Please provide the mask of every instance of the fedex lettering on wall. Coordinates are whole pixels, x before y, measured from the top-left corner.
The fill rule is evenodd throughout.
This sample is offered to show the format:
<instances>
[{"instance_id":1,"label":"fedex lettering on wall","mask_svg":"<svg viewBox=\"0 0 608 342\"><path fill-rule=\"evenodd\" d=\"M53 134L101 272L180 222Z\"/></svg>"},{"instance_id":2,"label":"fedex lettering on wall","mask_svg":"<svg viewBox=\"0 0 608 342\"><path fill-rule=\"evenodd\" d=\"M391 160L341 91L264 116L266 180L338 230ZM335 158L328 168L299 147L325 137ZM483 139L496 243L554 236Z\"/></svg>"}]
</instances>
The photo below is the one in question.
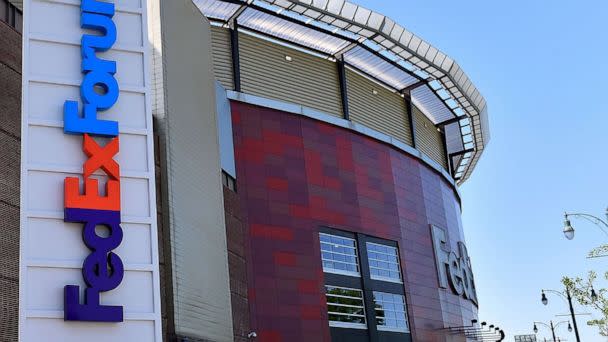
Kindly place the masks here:
<instances>
[{"instance_id":1,"label":"fedex lettering on wall","mask_svg":"<svg viewBox=\"0 0 608 342\"><path fill-rule=\"evenodd\" d=\"M470 259L468 255L467 249L463 242L457 242L458 254L448 248L448 243L446 231L438 226L431 225L431 232L437 267L439 282L440 287L446 289L450 287L454 293L471 301L477 306L478 302L475 284Z\"/></svg>"},{"instance_id":2,"label":"fedex lettering on wall","mask_svg":"<svg viewBox=\"0 0 608 342\"><path fill-rule=\"evenodd\" d=\"M85 260L83 266L83 276L87 286L84 297L84 303L80 303L80 288L76 285L66 285L64 316L66 320L80 321L119 322L123 321L123 308L119 306L105 306L100 303L100 293L115 289L121 283L124 273L122 259L112 251L119 246L124 235L120 224L120 167L113 158L119 151L118 123L114 121L102 120L98 118L102 112L108 110L117 102L119 95L119 87L114 75L117 69L116 62L102 59L97 56L97 52L107 51L115 44L117 35L115 23L112 19L115 13L115 5L94 0L83 0L81 7L81 24L82 28L98 31L99 35L83 34L81 47L83 80L80 88L83 109L81 115L78 102L66 100L64 109L65 133L83 135L83 150L88 158L83 166L84 194L80 194L80 178L71 177L65 178L65 222L83 223L83 241L92 252ZM107 175L105 196L100 196L98 180L90 177L98 170L102 170ZM99 146L93 136L112 137L105 146ZM109 236L101 237L95 231L99 225L107 228Z\"/></svg>"},{"instance_id":3,"label":"fedex lettering on wall","mask_svg":"<svg viewBox=\"0 0 608 342\"><path fill-rule=\"evenodd\" d=\"M162 342L153 137L146 0L24 0L22 142L21 167L21 202L19 340L23 342L38 341L89 342L141 340Z\"/></svg>"}]
</instances>

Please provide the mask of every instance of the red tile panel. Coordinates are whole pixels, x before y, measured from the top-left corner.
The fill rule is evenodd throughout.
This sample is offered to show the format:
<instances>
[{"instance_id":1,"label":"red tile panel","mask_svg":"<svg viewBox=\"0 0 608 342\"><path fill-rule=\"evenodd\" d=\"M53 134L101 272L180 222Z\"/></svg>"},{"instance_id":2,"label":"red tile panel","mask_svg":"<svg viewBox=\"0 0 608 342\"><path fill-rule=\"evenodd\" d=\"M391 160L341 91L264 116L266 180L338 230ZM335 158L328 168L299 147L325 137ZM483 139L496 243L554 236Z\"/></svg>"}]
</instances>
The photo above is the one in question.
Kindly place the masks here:
<instances>
[{"instance_id":1,"label":"red tile panel","mask_svg":"<svg viewBox=\"0 0 608 342\"><path fill-rule=\"evenodd\" d=\"M459 199L450 184L440 175L418 160L390 146L348 130L301 116L241 103L233 102L232 107L238 194L243 215L247 254L248 290L252 330L257 331L260 341L330 341L318 233L320 225L347 230L399 242L402 261L409 317L414 341L445 341L442 330L445 326L466 324L477 315L477 309L471 302L457 297L450 292L439 288L429 223L447 229L449 243L455 251L457 242L463 240Z\"/></svg>"}]
</instances>

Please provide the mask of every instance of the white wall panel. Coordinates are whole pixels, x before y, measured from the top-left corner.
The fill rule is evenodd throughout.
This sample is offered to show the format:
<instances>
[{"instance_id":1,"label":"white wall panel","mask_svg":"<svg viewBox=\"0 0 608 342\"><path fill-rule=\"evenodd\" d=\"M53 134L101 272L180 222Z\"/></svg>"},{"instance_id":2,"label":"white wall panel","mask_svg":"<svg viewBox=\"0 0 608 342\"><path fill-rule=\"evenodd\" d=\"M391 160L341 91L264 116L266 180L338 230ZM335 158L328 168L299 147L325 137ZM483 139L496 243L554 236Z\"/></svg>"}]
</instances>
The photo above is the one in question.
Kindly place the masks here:
<instances>
[{"instance_id":1,"label":"white wall panel","mask_svg":"<svg viewBox=\"0 0 608 342\"><path fill-rule=\"evenodd\" d=\"M30 72L31 77L35 80L39 79L56 80L60 83L61 81L70 82L79 85L82 78L82 74L80 70L81 58L81 51L79 45L71 44L63 44L46 41L41 41L32 39L29 44L29 58L23 60L31 67ZM111 50L97 55L101 58L116 61L117 65L117 72L115 77L122 88L127 87L144 87L144 53L125 51Z\"/></svg>"},{"instance_id":2,"label":"white wall panel","mask_svg":"<svg viewBox=\"0 0 608 342\"><path fill-rule=\"evenodd\" d=\"M62 125L64 99L77 99L80 95L80 90L78 86L74 85L65 85L53 83L43 83L31 81L29 88L29 114L30 121L39 122L53 123L58 126ZM118 101L115 105L104 113L104 119L116 121L120 120L121 126L121 131L145 130L147 126L145 99L144 93L139 92L131 92L122 90L120 94Z\"/></svg>"},{"instance_id":3,"label":"white wall panel","mask_svg":"<svg viewBox=\"0 0 608 342\"><path fill-rule=\"evenodd\" d=\"M64 170L77 170L81 169L83 164L86 160L86 156L82 151L82 137L75 135L66 135L61 127L35 126L29 126L28 134L31 148L28 158L28 162L32 165L39 165L43 164L61 168ZM122 148L120 153L114 159L119 163L122 174L135 172L144 173L148 171L148 159L146 146L147 142L145 135L125 134L120 134L120 144ZM46 144L36 144L35 139L40 139L46 141ZM96 174L103 174L103 171L97 170ZM63 145L62 149L55 148Z\"/></svg>"},{"instance_id":4,"label":"white wall panel","mask_svg":"<svg viewBox=\"0 0 608 342\"><path fill-rule=\"evenodd\" d=\"M65 223L60 219L50 219L28 218L29 233L28 237L29 243L26 253L28 260L49 260L53 262L80 263L87 257L90 252L82 242L81 225L74 223ZM149 224L129 224L123 223L124 234L123 241L116 251L125 264L152 264L152 251L148 248L140 248L151 244L151 229ZM54 241L50 245L48 241Z\"/></svg>"},{"instance_id":5,"label":"white wall panel","mask_svg":"<svg viewBox=\"0 0 608 342\"><path fill-rule=\"evenodd\" d=\"M103 334L92 334L91 331L98 330L98 326L93 323L84 323L80 324L74 322L66 323L60 318L31 318L25 325L26 332L22 336L22 340L29 341L42 341L36 338L40 336L46 336L43 341L48 342L82 342L83 336L87 336L86 342L130 341L156 341L155 336L155 326L153 322L146 320L131 320L128 325L112 325L103 330Z\"/></svg>"},{"instance_id":6,"label":"white wall panel","mask_svg":"<svg viewBox=\"0 0 608 342\"><path fill-rule=\"evenodd\" d=\"M63 217L64 204L64 179L67 177L79 177L82 181L82 176L77 173L62 172L58 171L53 165L47 165L46 170L42 170L39 166L28 172L26 178L28 185L25 192L27 198L26 202L30 211L43 212L48 212L58 216ZM148 221L152 220L151 209L155 209L155 206L151 206L150 202L141 200L146 196L150 195L150 187L147 179L139 178L129 178L122 175L121 184L121 213L124 221L125 218L137 218L141 221ZM100 181L100 193L104 193ZM98 175L91 178L100 179Z\"/></svg>"},{"instance_id":7,"label":"white wall panel","mask_svg":"<svg viewBox=\"0 0 608 342\"><path fill-rule=\"evenodd\" d=\"M39 0L32 0L31 27L30 32L32 38L39 38L48 37L49 39L62 40L78 45L80 44L81 35L80 22L80 4L76 2L72 4L56 3ZM119 33L114 47L130 47L136 49L142 47L143 34L137 30L132 30L133 27L141 27L141 15L136 13L117 12L113 19Z\"/></svg>"},{"instance_id":8,"label":"white wall panel","mask_svg":"<svg viewBox=\"0 0 608 342\"><path fill-rule=\"evenodd\" d=\"M118 305L123 307L124 322L110 323L64 321L64 285L79 285L82 297L86 287L82 274L82 262L91 252L84 244L82 237L82 224L64 223L64 178L78 176L82 188L82 170L86 157L83 148L82 135L63 134L63 107L66 100L78 101L82 109L80 87L83 77L81 70L81 36L88 32L80 28L80 0L25 0L24 4L23 85L21 176L20 323L19 340L23 342L38 341L52 342L89 341L162 341L156 215L152 122L148 68L147 6L144 0L116 0L116 13L113 19L117 27L117 41L109 51L96 54L101 58L117 61L116 78L120 87L119 100L110 110L98 113L99 118L119 122L120 152L113 158L120 166L122 244L113 251L120 256L125 268L123 280L117 288L100 294L101 305ZM107 176L99 169L92 177L100 180L100 195L104 195ZM103 147L109 139L94 138Z\"/></svg>"},{"instance_id":9,"label":"white wall panel","mask_svg":"<svg viewBox=\"0 0 608 342\"><path fill-rule=\"evenodd\" d=\"M63 299L63 286L68 283L85 287L80 268L63 268L40 267L35 265L28 267L28 276L29 282L25 285L28 296L28 300L25 305L27 310L48 311L62 312L64 304ZM102 294L101 299L105 305L123 305L125 315L134 314L147 314L153 311L153 297L151 272L129 270L129 265L125 263L125 274L121 286L115 290ZM47 286L40 288L39 283L43 283ZM141 289L133 292L132 289Z\"/></svg>"}]
</instances>

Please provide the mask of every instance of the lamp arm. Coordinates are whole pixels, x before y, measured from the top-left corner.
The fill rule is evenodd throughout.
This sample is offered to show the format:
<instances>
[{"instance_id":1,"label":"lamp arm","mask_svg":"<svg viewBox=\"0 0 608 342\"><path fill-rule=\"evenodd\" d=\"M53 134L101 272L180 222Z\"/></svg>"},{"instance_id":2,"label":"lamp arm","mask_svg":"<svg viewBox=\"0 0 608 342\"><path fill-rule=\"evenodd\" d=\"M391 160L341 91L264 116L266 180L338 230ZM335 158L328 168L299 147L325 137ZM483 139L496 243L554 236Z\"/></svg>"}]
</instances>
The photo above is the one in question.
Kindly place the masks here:
<instances>
[{"instance_id":1,"label":"lamp arm","mask_svg":"<svg viewBox=\"0 0 608 342\"><path fill-rule=\"evenodd\" d=\"M554 294L559 295L566 304L568 304L567 299L567 298L563 293L559 291L546 289L543 289L541 290L547 293L551 293Z\"/></svg>"},{"instance_id":2,"label":"lamp arm","mask_svg":"<svg viewBox=\"0 0 608 342\"><path fill-rule=\"evenodd\" d=\"M546 289L542 289L542 291L551 293L556 294L560 296L565 299L567 299L567 298L562 292L554 290Z\"/></svg>"},{"instance_id":3,"label":"lamp arm","mask_svg":"<svg viewBox=\"0 0 608 342\"><path fill-rule=\"evenodd\" d=\"M608 236L608 231L605 229L608 229L608 223L601 219L595 216L589 214L581 213L565 213L565 217L567 218L571 216L573 217L586 219L588 221L596 225L601 229L604 234Z\"/></svg>"},{"instance_id":4,"label":"lamp arm","mask_svg":"<svg viewBox=\"0 0 608 342\"><path fill-rule=\"evenodd\" d=\"M536 322L536 321L532 323L537 324L539 324L547 328L551 329L551 326L545 323L541 322Z\"/></svg>"},{"instance_id":5,"label":"lamp arm","mask_svg":"<svg viewBox=\"0 0 608 342\"><path fill-rule=\"evenodd\" d=\"M554 328L557 329L557 327L561 325L562 324L566 323L570 323L570 321L561 321L554 325Z\"/></svg>"}]
</instances>

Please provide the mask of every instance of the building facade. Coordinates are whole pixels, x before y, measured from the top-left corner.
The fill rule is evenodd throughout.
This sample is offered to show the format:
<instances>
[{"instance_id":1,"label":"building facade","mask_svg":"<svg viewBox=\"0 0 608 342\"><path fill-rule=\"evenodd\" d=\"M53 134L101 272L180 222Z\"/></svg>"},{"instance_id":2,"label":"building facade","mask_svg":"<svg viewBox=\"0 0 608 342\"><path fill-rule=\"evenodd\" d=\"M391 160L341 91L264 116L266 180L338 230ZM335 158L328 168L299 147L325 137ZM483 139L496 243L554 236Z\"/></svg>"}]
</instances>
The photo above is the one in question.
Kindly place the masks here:
<instances>
[{"instance_id":1,"label":"building facade","mask_svg":"<svg viewBox=\"0 0 608 342\"><path fill-rule=\"evenodd\" d=\"M2 269L0 276L1 287L0 296L0 341L14 341L17 336L18 325L19 261L19 227L20 159L21 131L20 127L21 105L21 13L19 9L5 1L0 1L0 134L0 158L3 166L0 171L0 208L2 236L0 240L0 254Z\"/></svg>"},{"instance_id":2,"label":"building facade","mask_svg":"<svg viewBox=\"0 0 608 342\"><path fill-rule=\"evenodd\" d=\"M151 320L159 304L162 341L479 341L481 336L449 328L468 327L477 317L478 304L471 262L467 256L458 186L470 176L489 139L486 102L458 65L448 56L387 17L342 0L317 1L115 0L117 33L137 22L145 29L142 51L118 39L118 51L141 52L146 59L141 66L154 136L154 153L146 158L155 169L145 177L155 182L149 198L155 198L152 248L159 268L159 294L154 294L150 313L136 298L110 297L113 305L124 299L126 320ZM0 244L2 267L0 301L0 341L30 340L22 332L31 326L18 323L37 309L19 301L19 286L28 288L19 272L20 230L20 180L26 156L21 156L21 34L38 39L29 22L43 17L29 14L27 4L61 12L74 4L55 0L16 2L0 1L0 90L0 136L2 140L0 178L0 203L3 234ZM139 68L118 57L116 76L122 88L121 71ZM65 320L60 329L84 329ZM118 322L108 328L121 337ZM35 60L29 59L24 67L35 68ZM132 128L126 134L144 134ZM127 92L139 91L126 84ZM155 278L154 262L149 270ZM132 223L123 226L127 234ZM123 144L133 143L122 136Z\"/></svg>"}]
</instances>

